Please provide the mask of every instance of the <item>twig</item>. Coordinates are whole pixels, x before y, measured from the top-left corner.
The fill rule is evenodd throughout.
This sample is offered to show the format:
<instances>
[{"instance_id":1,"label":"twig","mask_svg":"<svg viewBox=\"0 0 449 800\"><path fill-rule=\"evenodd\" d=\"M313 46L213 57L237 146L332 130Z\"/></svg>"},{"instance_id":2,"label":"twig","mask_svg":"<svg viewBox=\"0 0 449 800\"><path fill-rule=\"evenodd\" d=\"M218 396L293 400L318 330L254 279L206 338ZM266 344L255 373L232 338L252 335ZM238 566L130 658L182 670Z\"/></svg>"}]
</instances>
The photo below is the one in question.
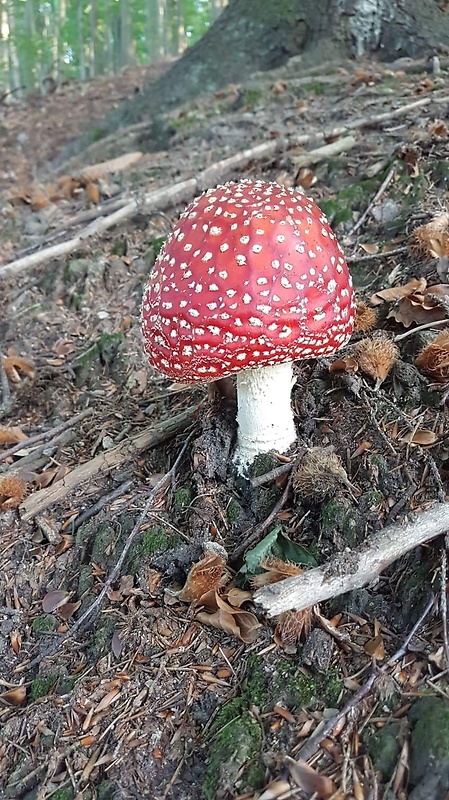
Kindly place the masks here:
<instances>
[{"instance_id":1,"label":"twig","mask_svg":"<svg viewBox=\"0 0 449 800\"><path fill-rule=\"evenodd\" d=\"M360 255L352 255L347 257L346 259L348 263L358 263L366 261L378 260L402 254L406 252L408 248L405 246L401 246L391 250L378 253Z\"/></svg>"},{"instance_id":2,"label":"twig","mask_svg":"<svg viewBox=\"0 0 449 800\"><path fill-rule=\"evenodd\" d=\"M124 494L133 486L133 480L128 480L123 483L114 490L100 497L99 500L90 507L84 511L72 521L71 527L73 532L75 532L88 520L100 512L103 508L111 503L116 499Z\"/></svg>"},{"instance_id":3,"label":"twig","mask_svg":"<svg viewBox=\"0 0 449 800\"><path fill-rule=\"evenodd\" d=\"M441 583L440 598L443 629L443 636L446 667L449 670L449 635L448 626L447 603L447 557L448 537L446 536L443 543L441 567Z\"/></svg>"},{"instance_id":4,"label":"twig","mask_svg":"<svg viewBox=\"0 0 449 800\"><path fill-rule=\"evenodd\" d=\"M346 152L351 149L358 143L354 136L347 136L338 139L333 142L307 152L293 158L294 167L298 170L305 167L333 157L343 152Z\"/></svg>"},{"instance_id":5,"label":"twig","mask_svg":"<svg viewBox=\"0 0 449 800\"><path fill-rule=\"evenodd\" d=\"M57 436L62 432L74 426L81 421L92 415L94 411L91 407L80 412L64 422L57 426L40 434L37 434L26 439L22 440L7 450L0 453L0 461L3 461L12 456L23 449L29 448L32 445L50 440Z\"/></svg>"},{"instance_id":6,"label":"twig","mask_svg":"<svg viewBox=\"0 0 449 800\"><path fill-rule=\"evenodd\" d=\"M276 517L286 503L291 486L292 480L292 474L290 474L288 481L281 496L266 519L254 528L251 534L247 536L248 531L243 534L243 541L239 546L235 548L231 555L230 562L233 563L250 547L256 543Z\"/></svg>"},{"instance_id":7,"label":"twig","mask_svg":"<svg viewBox=\"0 0 449 800\"><path fill-rule=\"evenodd\" d=\"M299 611L377 580L382 571L394 561L417 546L447 532L449 528L449 502L434 504L425 511L418 514L414 520L402 525L387 526L383 531L370 536L360 547L340 553L322 566L309 570L301 574L257 590L254 596L254 602L262 606L270 617L276 616L285 611L294 609Z\"/></svg>"},{"instance_id":8,"label":"twig","mask_svg":"<svg viewBox=\"0 0 449 800\"><path fill-rule=\"evenodd\" d=\"M176 459L171 468L157 483L151 491L147 501L133 528L128 535L120 555L114 567L109 574L99 594L82 615L74 622L69 631L63 635L59 641L50 647L48 651L40 655L27 664L23 664L16 668L16 673L33 668L39 664L43 658L47 658L55 654L84 624L100 607L111 586L118 577L126 557L131 547L138 535L148 513L154 504L160 492L168 486L179 465L194 434L191 432L187 437Z\"/></svg>"},{"instance_id":9,"label":"twig","mask_svg":"<svg viewBox=\"0 0 449 800\"><path fill-rule=\"evenodd\" d=\"M351 710L357 706L364 697L368 695L376 680L378 674L373 670L366 681L338 712L325 723L316 734L311 737L300 750L297 757L298 760L307 761L314 755L319 748L321 741L329 735L336 726ZM432 609L435 599L433 595L424 610L410 632L405 639L398 651L382 667L379 672L385 674L388 667L392 666L406 654L409 643L415 635Z\"/></svg>"},{"instance_id":10,"label":"twig","mask_svg":"<svg viewBox=\"0 0 449 800\"><path fill-rule=\"evenodd\" d=\"M64 479L27 497L19 508L22 519L27 520L31 519L49 506L65 497L81 483L93 477L108 472L126 462L131 460L142 451L153 447L181 432L191 424L197 411L198 406L191 406L180 413L155 425L145 429L119 445L80 465L64 476Z\"/></svg>"},{"instance_id":11,"label":"twig","mask_svg":"<svg viewBox=\"0 0 449 800\"><path fill-rule=\"evenodd\" d=\"M210 166L193 178L152 192L144 196L142 200L132 199L121 208L100 220L96 220L72 239L16 260L0 267L0 279L17 274L74 251L90 236L101 234L113 226L132 216L140 209L146 211L160 209L188 201L196 194L212 186L237 170L241 169L253 161L268 158L291 147L307 144L311 140L324 140L346 135L349 131L364 127L370 127L401 116L432 103L443 104L449 102L449 96L445 95L438 96L434 94L393 110L355 119L344 124L318 132L315 131L288 139L281 137L254 146Z\"/></svg>"},{"instance_id":12,"label":"twig","mask_svg":"<svg viewBox=\"0 0 449 800\"><path fill-rule=\"evenodd\" d=\"M364 212L350 230L345 239L349 239L361 228L375 205L385 192L393 178L395 173L395 167L393 166L389 171L387 175Z\"/></svg>"},{"instance_id":13,"label":"twig","mask_svg":"<svg viewBox=\"0 0 449 800\"><path fill-rule=\"evenodd\" d=\"M0 412L0 419L1 419L10 413L13 404L10 387L4 364L4 357L0 350L0 387L1 391Z\"/></svg>"},{"instance_id":14,"label":"twig","mask_svg":"<svg viewBox=\"0 0 449 800\"><path fill-rule=\"evenodd\" d=\"M395 336L394 339L395 342L400 341L411 335L412 335L419 331L432 328L441 325L449 325L449 321L446 317L445 319L435 321L423 324L406 331L406 332Z\"/></svg>"},{"instance_id":15,"label":"twig","mask_svg":"<svg viewBox=\"0 0 449 800\"><path fill-rule=\"evenodd\" d=\"M255 478L251 479L250 483L253 488L257 488L270 482L274 480L288 472L290 472L294 465L294 461L283 464L273 469L262 475Z\"/></svg>"}]
</instances>

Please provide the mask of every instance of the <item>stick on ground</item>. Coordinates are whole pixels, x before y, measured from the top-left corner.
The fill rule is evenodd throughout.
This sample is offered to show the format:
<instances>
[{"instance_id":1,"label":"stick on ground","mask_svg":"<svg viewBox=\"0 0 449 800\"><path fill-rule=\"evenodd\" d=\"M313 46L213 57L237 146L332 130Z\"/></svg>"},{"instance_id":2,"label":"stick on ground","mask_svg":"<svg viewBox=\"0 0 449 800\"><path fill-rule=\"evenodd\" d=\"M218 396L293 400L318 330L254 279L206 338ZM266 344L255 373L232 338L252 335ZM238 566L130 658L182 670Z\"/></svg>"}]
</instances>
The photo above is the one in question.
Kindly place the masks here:
<instances>
[{"instance_id":1,"label":"stick on ground","mask_svg":"<svg viewBox=\"0 0 449 800\"><path fill-rule=\"evenodd\" d=\"M322 566L310 570L302 574L259 589L254 596L254 601L264 609L271 618L291 609L302 610L316 604L365 585L377 579L382 571L394 561L417 546L447 532L449 528L449 502L435 504L406 523L389 526L382 531L369 537L360 547L340 553Z\"/></svg>"},{"instance_id":2,"label":"stick on ground","mask_svg":"<svg viewBox=\"0 0 449 800\"><path fill-rule=\"evenodd\" d=\"M126 462L132 460L139 452L155 446L181 432L187 428L192 422L198 407L193 405L171 418L145 429L116 447L104 452L87 462L75 468L60 481L27 497L19 508L22 519L29 520L56 502L61 500L80 484L97 475L106 473Z\"/></svg>"}]
</instances>

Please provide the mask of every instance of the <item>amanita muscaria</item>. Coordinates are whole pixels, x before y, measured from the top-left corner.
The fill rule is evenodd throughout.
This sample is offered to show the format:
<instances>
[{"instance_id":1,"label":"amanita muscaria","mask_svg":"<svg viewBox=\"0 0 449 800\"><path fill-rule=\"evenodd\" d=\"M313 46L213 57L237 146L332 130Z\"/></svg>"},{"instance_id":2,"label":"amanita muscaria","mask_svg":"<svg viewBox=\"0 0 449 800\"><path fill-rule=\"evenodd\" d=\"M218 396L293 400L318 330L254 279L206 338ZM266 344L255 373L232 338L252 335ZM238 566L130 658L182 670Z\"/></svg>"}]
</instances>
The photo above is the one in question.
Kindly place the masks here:
<instances>
[{"instance_id":1,"label":"amanita muscaria","mask_svg":"<svg viewBox=\"0 0 449 800\"><path fill-rule=\"evenodd\" d=\"M343 253L324 215L314 201L291 189L270 182L245 180L224 184L204 193L187 207L161 250L144 292L142 312L142 327L144 346L151 364L170 378L183 382L212 381L237 372L238 434L234 460L239 471L244 473L257 455L274 449L283 453L295 442L296 434L290 398L293 384L293 361L331 354L347 342L353 330L355 304L351 279Z\"/></svg>"}]
</instances>

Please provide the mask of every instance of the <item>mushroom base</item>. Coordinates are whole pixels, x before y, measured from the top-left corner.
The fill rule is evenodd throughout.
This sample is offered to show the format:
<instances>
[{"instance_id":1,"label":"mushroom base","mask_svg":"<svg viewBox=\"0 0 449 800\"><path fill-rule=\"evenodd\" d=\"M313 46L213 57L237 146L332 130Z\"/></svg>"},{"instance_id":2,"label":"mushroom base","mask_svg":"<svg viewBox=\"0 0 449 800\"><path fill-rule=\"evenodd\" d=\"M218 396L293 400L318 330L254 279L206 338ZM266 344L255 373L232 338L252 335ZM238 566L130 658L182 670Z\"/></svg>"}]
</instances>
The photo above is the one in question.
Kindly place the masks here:
<instances>
[{"instance_id":1,"label":"mushroom base","mask_svg":"<svg viewBox=\"0 0 449 800\"><path fill-rule=\"evenodd\" d=\"M291 390L294 382L292 361L286 363L254 369L247 369L237 374L238 428L237 446L234 457L234 463L239 474L245 474L257 455L276 450L283 453L296 441L296 433L291 405Z\"/></svg>"}]
</instances>

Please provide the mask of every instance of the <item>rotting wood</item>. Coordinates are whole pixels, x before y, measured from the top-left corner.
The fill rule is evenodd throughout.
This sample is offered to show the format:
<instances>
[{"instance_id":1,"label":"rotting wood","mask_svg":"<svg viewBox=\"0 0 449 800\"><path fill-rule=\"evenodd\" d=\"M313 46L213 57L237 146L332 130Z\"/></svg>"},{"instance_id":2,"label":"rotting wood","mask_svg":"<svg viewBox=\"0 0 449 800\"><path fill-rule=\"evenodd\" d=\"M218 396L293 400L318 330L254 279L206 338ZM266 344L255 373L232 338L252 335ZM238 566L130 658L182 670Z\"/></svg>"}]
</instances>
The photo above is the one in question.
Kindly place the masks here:
<instances>
[{"instance_id":1,"label":"rotting wood","mask_svg":"<svg viewBox=\"0 0 449 800\"><path fill-rule=\"evenodd\" d=\"M421 512L413 519L402 525L398 524L387 527L382 531L369 537L361 546L340 553L321 566L307 571L302 574L259 589L254 596L254 602L259 605L272 617L293 609L299 611L377 580L380 574L394 561L417 546L449 531L449 502L435 504Z\"/></svg>"},{"instance_id":2,"label":"rotting wood","mask_svg":"<svg viewBox=\"0 0 449 800\"><path fill-rule=\"evenodd\" d=\"M180 413L155 425L145 429L116 447L97 456L74 469L58 482L33 494L26 498L19 508L21 518L26 521L31 519L56 502L60 501L79 485L91 478L108 472L132 459L139 453L146 449L152 448L186 429L193 421L199 406L195 405L189 407Z\"/></svg>"},{"instance_id":3,"label":"rotting wood","mask_svg":"<svg viewBox=\"0 0 449 800\"><path fill-rule=\"evenodd\" d=\"M70 254L83 244L89 237L100 234L117 224L133 216L137 211L146 212L170 207L178 203L190 201L195 194L203 191L226 179L233 171L243 168L251 162L271 157L278 153L300 145L304 145L312 141L321 141L343 136L352 130L377 125L434 103L441 104L449 102L449 96L433 94L429 96L392 110L351 120L340 126L317 132L312 132L291 138L279 137L244 150L207 168L195 177L149 193L142 198L134 198L110 215L95 220L76 236L71 239L44 249L4 265L0 267L0 279L19 274L31 268L43 265L52 259Z\"/></svg>"}]
</instances>

